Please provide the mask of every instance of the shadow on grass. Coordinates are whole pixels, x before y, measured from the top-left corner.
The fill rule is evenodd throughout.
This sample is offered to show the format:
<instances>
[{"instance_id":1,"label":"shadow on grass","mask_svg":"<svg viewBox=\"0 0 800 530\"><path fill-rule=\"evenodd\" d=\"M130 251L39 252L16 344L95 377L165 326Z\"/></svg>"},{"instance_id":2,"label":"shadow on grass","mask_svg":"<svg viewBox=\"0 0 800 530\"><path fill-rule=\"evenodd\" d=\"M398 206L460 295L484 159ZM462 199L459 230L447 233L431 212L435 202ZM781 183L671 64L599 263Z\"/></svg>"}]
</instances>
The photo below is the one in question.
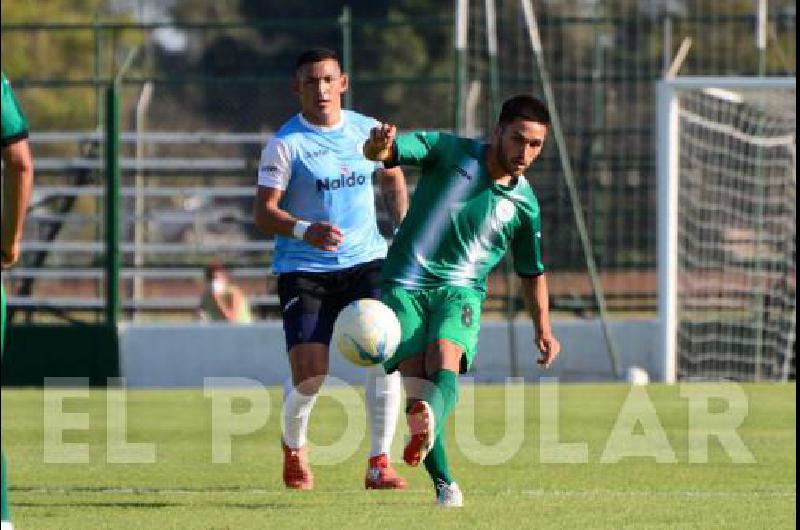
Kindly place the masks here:
<instances>
[{"instance_id":1,"label":"shadow on grass","mask_svg":"<svg viewBox=\"0 0 800 530\"><path fill-rule=\"evenodd\" d=\"M208 503L215 506L228 508L252 510L273 509L283 509L302 508L306 506L290 503L284 503L267 502L263 503ZM311 508L315 508L316 506L306 505Z\"/></svg>"},{"instance_id":2,"label":"shadow on grass","mask_svg":"<svg viewBox=\"0 0 800 530\"><path fill-rule=\"evenodd\" d=\"M182 503L160 502L122 501L116 502L84 502L62 503L44 503L14 502L13 507L44 508L76 507L87 508L146 508L150 509L155 508L162 508L180 506L185 505Z\"/></svg>"},{"instance_id":3,"label":"shadow on grass","mask_svg":"<svg viewBox=\"0 0 800 530\"><path fill-rule=\"evenodd\" d=\"M11 485L9 491L24 493L45 493L50 494L67 493L96 493L119 494L141 494L182 493L228 493L253 492L253 487L241 486L207 486L197 487L175 486L146 486L142 487L108 486L90 486L76 485L54 486L23 486Z\"/></svg>"},{"instance_id":4,"label":"shadow on grass","mask_svg":"<svg viewBox=\"0 0 800 530\"><path fill-rule=\"evenodd\" d=\"M82 502L58 503L44 502L40 503L30 502L14 502L14 507L33 508L105 508L153 509L177 507L195 506L197 503L165 502L119 501L113 502ZM213 502L207 502L204 506L212 506L223 508L254 510L305 508L317 508L313 505L309 505L290 503L267 502L259 503Z\"/></svg>"}]
</instances>

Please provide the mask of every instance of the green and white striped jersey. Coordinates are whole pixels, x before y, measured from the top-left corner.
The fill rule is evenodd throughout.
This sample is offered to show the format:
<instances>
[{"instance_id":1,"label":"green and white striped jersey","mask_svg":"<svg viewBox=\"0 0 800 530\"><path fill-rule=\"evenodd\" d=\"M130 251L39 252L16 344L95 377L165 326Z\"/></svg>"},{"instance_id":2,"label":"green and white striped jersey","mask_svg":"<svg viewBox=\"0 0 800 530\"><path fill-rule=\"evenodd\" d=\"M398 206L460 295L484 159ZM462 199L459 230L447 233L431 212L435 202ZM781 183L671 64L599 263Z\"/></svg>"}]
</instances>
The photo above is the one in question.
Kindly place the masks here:
<instances>
[{"instance_id":1,"label":"green and white striped jersey","mask_svg":"<svg viewBox=\"0 0 800 530\"><path fill-rule=\"evenodd\" d=\"M486 278L510 247L513 254L515 269L519 275L530 276L543 273L540 207L531 187L525 178L519 178L513 186L498 185L490 177L486 164L487 144L438 132L414 132L396 137L397 164L420 166L422 174L411 201L409 210L389 250L383 271L385 281L411 289L430 288L449 285L471 287L485 293Z\"/></svg>"}]
</instances>

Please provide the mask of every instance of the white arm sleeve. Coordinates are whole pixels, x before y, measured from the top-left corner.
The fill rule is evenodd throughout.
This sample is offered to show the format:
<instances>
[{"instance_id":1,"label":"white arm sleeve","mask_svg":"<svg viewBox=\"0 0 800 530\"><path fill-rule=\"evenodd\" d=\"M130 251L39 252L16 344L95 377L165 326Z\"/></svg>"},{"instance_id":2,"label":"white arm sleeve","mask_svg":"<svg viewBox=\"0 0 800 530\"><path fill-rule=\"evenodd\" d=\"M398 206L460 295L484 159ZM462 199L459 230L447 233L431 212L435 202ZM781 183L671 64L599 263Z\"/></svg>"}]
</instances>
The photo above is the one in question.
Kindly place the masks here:
<instances>
[{"instance_id":1,"label":"white arm sleeve","mask_svg":"<svg viewBox=\"0 0 800 530\"><path fill-rule=\"evenodd\" d=\"M291 159L288 146L283 140L273 137L266 145L262 151L258 172L258 185L285 190L291 177Z\"/></svg>"}]
</instances>

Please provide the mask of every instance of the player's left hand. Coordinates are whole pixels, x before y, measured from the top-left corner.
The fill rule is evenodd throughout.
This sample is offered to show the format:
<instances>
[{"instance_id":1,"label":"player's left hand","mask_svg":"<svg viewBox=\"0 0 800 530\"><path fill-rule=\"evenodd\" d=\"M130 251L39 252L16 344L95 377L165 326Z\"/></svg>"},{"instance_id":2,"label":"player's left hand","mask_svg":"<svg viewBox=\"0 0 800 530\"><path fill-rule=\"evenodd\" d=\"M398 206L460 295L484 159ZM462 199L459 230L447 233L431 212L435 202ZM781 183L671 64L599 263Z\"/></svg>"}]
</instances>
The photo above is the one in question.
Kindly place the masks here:
<instances>
[{"instance_id":1,"label":"player's left hand","mask_svg":"<svg viewBox=\"0 0 800 530\"><path fill-rule=\"evenodd\" d=\"M546 369L550 366L557 356L561 349L559 341L551 334L544 334L536 336L536 345L540 352L540 355L536 363Z\"/></svg>"}]
</instances>

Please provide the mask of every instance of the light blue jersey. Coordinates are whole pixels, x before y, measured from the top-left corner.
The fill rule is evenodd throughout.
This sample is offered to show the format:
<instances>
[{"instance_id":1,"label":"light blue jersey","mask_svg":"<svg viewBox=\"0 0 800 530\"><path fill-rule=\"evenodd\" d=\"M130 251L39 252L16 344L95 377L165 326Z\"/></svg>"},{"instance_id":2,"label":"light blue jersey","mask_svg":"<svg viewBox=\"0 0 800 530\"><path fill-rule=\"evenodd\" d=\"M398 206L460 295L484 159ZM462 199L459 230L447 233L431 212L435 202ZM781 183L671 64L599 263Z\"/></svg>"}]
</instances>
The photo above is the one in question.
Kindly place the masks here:
<instances>
[{"instance_id":1,"label":"light blue jersey","mask_svg":"<svg viewBox=\"0 0 800 530\"><path fill-rule=\"evenodd\" d=\"M323 272L343 269L386 256L387 245L377 228L373 182L373 174L381 165L363 158L362 143L368 138L370 129L379 124L376 120L351 111L343 110L341 123L330 127L322 127L311 124L299 114L286 122L267 144L262 153L258 176L258 185L285 190L279 206L299 219L311 222L327 222L340 228L344 235L344 241L335 252L320 250L303 241L277 235L273 261L273 271L277 274L296 271Z\"/></svg>"}]
</instances>

